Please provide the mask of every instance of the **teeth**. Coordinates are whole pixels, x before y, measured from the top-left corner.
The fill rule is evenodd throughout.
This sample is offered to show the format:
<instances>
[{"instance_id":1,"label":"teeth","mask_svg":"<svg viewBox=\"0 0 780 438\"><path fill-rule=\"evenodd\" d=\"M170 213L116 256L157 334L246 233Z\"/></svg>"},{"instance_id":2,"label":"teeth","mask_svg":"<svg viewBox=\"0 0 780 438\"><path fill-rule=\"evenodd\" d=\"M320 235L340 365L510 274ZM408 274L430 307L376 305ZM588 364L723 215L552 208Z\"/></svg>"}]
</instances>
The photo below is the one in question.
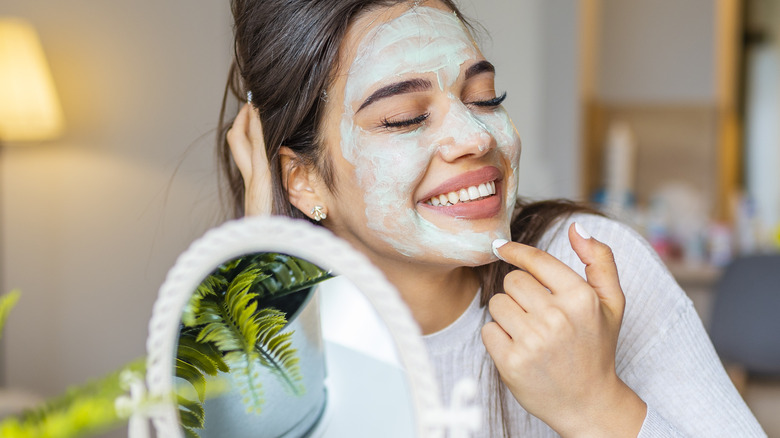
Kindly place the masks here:
<instances>
[{"instance_id":1,"label":"teeth","mask_svg":"<svg viewBox=\"0 0 780 438\"><path fill-rule=\"evenodd\" d=\"M427 204L435 206L447 206L454 205L460 202L466 202L476 200L485 197L493 195L496 193L495 182L491 180L490 182L464 188L451 192L432 197L431 199L427 201Z\"/></svg>"}]
</instances>

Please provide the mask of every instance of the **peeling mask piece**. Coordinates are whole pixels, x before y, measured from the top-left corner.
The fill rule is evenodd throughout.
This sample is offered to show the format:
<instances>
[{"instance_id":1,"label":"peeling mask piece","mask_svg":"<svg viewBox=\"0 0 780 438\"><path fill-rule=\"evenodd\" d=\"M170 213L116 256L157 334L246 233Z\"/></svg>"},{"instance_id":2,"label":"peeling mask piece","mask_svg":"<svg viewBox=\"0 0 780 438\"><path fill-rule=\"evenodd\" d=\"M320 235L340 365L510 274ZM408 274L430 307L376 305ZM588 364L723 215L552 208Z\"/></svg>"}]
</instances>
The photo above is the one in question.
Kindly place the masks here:
<instances>
[{"instance_id":1,"label":"peeling mask piece","mask_svg":"<svg viewBox=\"0 0 780 438\"><path fill-rule=\"evenodd\" d=\"M448 92L451 107L443 120L435 126L423 126L413 132L381 135L365 131L354 124L355 107L375 85L396 82L401 76L412 74L435 75L439 89L443 92L455 83L465 62L477 59L479 51L465 27L453 13L429 7L416 7L370 31L362 40L348 74L345 91L345 108L341 124L341 145L343 156L354 166L358 183L365 192L366 215L368 226L401 254L414 257L432 253L468 264L482 263L492 256L491 242L498 238L509 239L509 220L516 198L516 179L520 150L519 139L513 125L503 108L477 114L471 111L455 96ZM503 187L504 203L503 217L496 229L476 231L469 220L460 220L457 229L443 229L420 216L413 198L416 188L436 154L456 154L461 148L476 144L480 152L492 146L493 138L505 163Z\"/></svg>"}]
</instances>

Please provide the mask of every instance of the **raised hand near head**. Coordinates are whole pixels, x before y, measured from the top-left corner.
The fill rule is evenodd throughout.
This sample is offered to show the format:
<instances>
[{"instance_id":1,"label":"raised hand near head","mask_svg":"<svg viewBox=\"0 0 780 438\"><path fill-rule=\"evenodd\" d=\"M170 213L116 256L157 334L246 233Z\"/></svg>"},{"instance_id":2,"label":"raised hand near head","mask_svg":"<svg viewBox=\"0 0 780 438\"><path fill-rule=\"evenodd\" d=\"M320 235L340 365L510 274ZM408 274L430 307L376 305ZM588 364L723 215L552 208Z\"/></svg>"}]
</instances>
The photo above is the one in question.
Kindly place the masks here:
<instances>
[{"instance_id":1,"label":"raised hand near head","mask_svg":"<svg viewBox=\"0 0 780 438\"><path fill-rule=\"evenodd\" d=\"M270 169L266 153L261 122L257 110L249 104L245 104L238 113L231 128L227 133L227 140L235 161L244 181L245 193L245 216L270 215L272 211L272 189Z\"/></svg>"},{"instance_id":2,"label":"raised hand near head","mask_svg":"<svg viewBox=\"0 0 780 438\"><path fill-rule=\"evenodd\" d=\"M490 300L489 310L494 320L483 327L482 339L504 382L521 405L529 412L544 421L562 436L588 437L637 436L646 415L646 404L616 375L615 364L616 346L625 306L625 299L619 283L617 270L610 247L590 237L579 225L572 224L568 232L572 247L585 266L586 280L562 262L542 250L517 243L507 243L496 248L496 255L521 269L508 273L504 282L505 294L497 294Z\"/></svg>"}]
</instances>

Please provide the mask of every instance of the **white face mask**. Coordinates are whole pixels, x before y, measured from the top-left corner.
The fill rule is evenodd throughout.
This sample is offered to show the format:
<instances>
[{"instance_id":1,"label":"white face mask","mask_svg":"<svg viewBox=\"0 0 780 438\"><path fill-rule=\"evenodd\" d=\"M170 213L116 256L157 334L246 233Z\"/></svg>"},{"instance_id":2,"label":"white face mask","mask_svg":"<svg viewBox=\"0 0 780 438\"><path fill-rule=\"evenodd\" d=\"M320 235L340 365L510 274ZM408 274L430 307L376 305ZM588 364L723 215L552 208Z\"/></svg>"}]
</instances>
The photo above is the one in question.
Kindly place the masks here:
<instances>
[{"instance_id":1,"label":"white face mask","mask_svg":"<svg viewBox=\"0 0 780 438\"><path fill-rule=\"evenodd\" d=\"M515 128L503 108L477 113L471 111L455 96L448 92L450 107L443 121L410 132L391 135L379 135L364 130L354 123L355 109L352 105L379 83L411 74L435 74L440 90L445 91L455 83L465 62L477 59L479 52L465 27L453 13L429 7L416 7L370 31L362 40L348 74L345 91L345 108L341 124L341 147L344 158L355 167L357 181L364 193L368 227L400 253L412 257L430 253L466 263L485 263L485 259L492 259L491 242L498 238L509 239L509 220L516 198L516 174L520 151L520 143ZM477 141L486 148L490 146L493 138L505 163L503 184L504 206L500 226L490 230L476 230L469 220L459 219L457 227L442 228L420 216L413 198L415 190L436 154L447 154L450 148Z\"/></svg>"}]
</instances>

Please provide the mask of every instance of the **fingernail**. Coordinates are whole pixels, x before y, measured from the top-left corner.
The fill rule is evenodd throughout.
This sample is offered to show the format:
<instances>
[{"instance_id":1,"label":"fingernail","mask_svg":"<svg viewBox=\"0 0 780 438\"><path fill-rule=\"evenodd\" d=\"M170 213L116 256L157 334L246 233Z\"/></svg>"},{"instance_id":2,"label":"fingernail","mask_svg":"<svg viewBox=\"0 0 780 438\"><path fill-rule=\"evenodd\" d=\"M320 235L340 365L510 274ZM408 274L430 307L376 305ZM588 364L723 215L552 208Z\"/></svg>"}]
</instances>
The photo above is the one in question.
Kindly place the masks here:
<instances>
[{"instance_id":1,"label":"fingernail","mask_svg":"<svg viewBox=\"0 0 780 438\"><path fill-rule=\"evenodd\" d=\"M508 243L508 241L504 239L495 239L492 243L492 248L493 252L499 259L504 260L498 252L498 248L499 248Z\"/></svg>"},{"instance_id":2,"label":"fingernail","mask_svg":"<svg viewBox=\"0 0 780 438\"><path fill-rule=\"evenodd\" d=\"M584 239L590 239L592 236L578 223L576 222L574 223L575 227L575 231Z\"/></svg>"}]
</instances>

